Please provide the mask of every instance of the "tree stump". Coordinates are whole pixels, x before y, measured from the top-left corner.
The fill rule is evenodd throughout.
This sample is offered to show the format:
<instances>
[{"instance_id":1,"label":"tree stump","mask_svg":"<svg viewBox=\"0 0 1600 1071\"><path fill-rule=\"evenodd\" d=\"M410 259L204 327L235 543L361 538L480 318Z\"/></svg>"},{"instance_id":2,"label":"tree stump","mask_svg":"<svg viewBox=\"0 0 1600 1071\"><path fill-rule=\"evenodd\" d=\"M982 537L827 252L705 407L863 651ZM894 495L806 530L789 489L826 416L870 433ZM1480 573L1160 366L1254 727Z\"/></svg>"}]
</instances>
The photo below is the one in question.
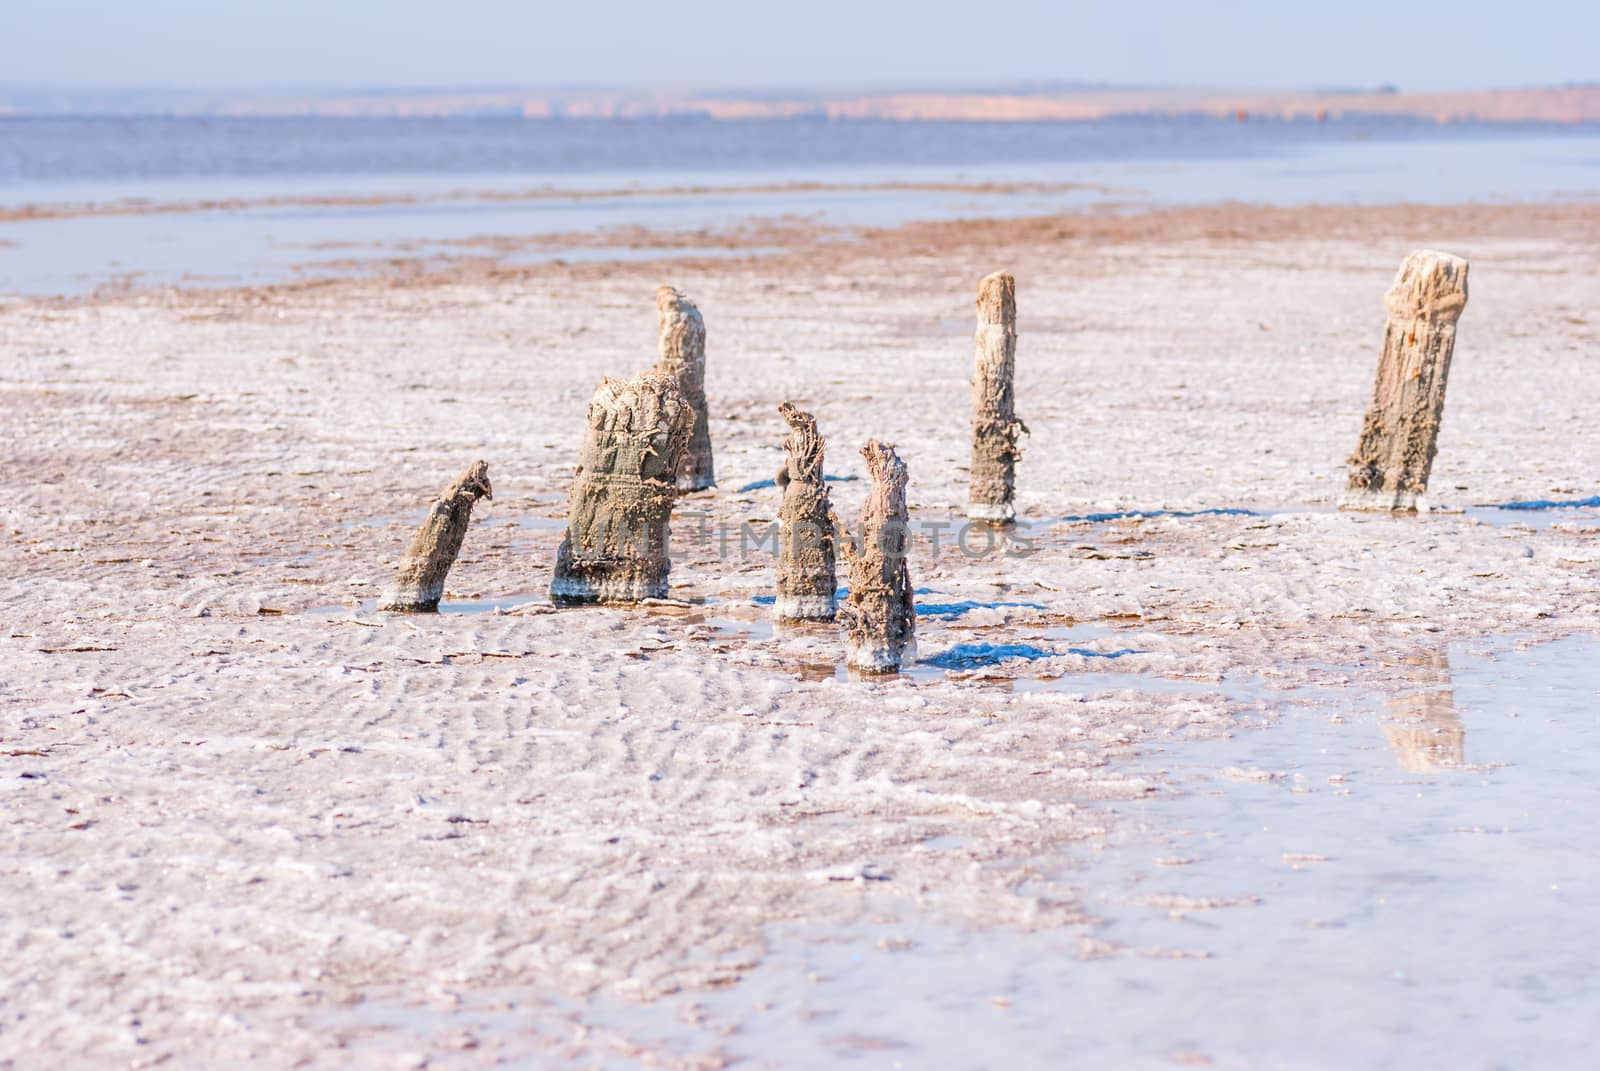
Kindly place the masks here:
<instances>
[{"instance_id":1,"label":"tree stump","mask_svg":"<svg viewBox=\"0 0 1600 1071\"><path fill-rule=\"evenodd\" d=\"M780 532L775 614L779 620L804 621L832 621L836 613L836 524L824 478L823 465L826 440L818 434L814 417L788 402L783 402L778 409L792 431L784 440L785 463L775 479L783 494L779 512Z\"/></svg>"},{"instance_id":2,"label":"tree stump","mask_svg":"<svg viewBox=\"0 0 1600 1071\"><path fill-rule=\"evenodd\" d=\"M892 445L870 440L861 452L867 463L872 484L862 517L861 546L846 546L850 590L838 615L847 644L847 665L864 671L880 673L897 671L904 661L916 659L915 610L907 560L911 540L905 494L908 472Z\"/></svg>"},{"instance_id":3,"label":"tree stump","mask_svg":"<svg viewBox=\"0 0 1600 1071\"><path fill-rule=\"evenodd\" d=\"M473 463L451 484L445 488L433 505L421 528L408 545L398 573L382 599L379 609L388 612L437 613L447 575L459 554L475 503L480 497L492 499L487 462L480 460Z\"/></svg>"},{"instance_id":4,"label":"tree stump","mask_svg":"<svg viewBox=\"0 0 1600 1071\"><path fill-rule=\"evenodd\" d=\"M1356 451L1348 458L1349 478L1341 509L1405 511L1427 509L1425 495L1434 458L1458 321L1467 299L1468 264L1463 258L1424 249L1407 256L1384 300L1389 314L1374 392Z\"/></svg>"},{"instance_id":5,"label":"tree stump","mask_svg":"<svg viewBox=\"0 0 1600 1071\"><path fill-rule=\"evenodd\" d=\"M1016 340L1015 282L1011 274L1000 272L986 276L978 285L973 394L973 438L967 518L1005 525L1015 519L1014 494L1015 465L1021 454L1016 442L1027 427L1016 417L1014 406L1014 371Z\"/></svg>"},{"instance_id":6,"label":"tree stump","mask_svg":"<svg viewBox=\"0 0 1600 1071\"><path fill-rule=\"evenodd\" d=\"M683 469L677 477L678 491L686 493L710 488L715 484L705 388L705 329L702 316L694 304L671 286L661 286L656 290L659 322L657 371L673 377L681 394L693 411L693 424Z\"/></svg>"},{"instance_id":7,"label":"tree stump","mask_svg":"<svg viewBox=\"0 0 1600 1071\"><path fill-rule=\"evenodd\" d=\"M625 603L667 596L671 563L668 554L671 511L676 495L675 478L680 469L693 421L693 413L670 376L647 371L628 381L604 378L588 408L586 434L570 499L566 534L559 549L551 589L552 600L562 604L609 602Z\"/></svg>"}]
</instances>

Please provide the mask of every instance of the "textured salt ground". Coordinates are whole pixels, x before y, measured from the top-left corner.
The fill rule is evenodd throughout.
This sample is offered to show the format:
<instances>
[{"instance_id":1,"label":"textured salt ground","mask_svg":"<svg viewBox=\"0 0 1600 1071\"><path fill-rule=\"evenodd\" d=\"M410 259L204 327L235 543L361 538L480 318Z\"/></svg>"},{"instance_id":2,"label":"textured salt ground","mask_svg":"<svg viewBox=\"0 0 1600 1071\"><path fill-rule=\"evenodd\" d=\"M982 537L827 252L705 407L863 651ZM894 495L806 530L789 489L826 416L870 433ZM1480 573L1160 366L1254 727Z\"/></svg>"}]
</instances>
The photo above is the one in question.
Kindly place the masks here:
<instances>
[{"instance_id":1,"label":"textured salt ground","mask_svg":"<svg viewBox=\"0 0 1600 1071\"><path fill-rule=\"evenodd\" d=\"M1129 762L1143 749L1294 713L1350 686L1403 690L1393 671L1424 642L1600 629L1593 530L1504 526L1468 516L1372 517L1332 514L1381 341L1381 292L1411 245L1442 244L1473 259L1473 295L1462 325L1433 496L1453 505L1594 494L1592 245L1539 225L1512 239L1493 208L1483 228L1308 239L1134 241L1104 248L1045 240L986 248L982 230L782 262L709 266L668 281L627 268L393 289L371 284L0 308L6 429L0 767L6 843L0 941L8 963L0 1059L68 1052L80 1064L265 1062L391 1066L380 1009L439 1015L437 1063L527 1051L595 1065L652 1057L571 1033L594 1016L573 1000L628 1001L728 984L760 962L771 922L831 924L912 908L959 928L1068 931L1084 926L1083 891L1048 861L1115 826L1118 804L1166 790ZM896 440L910 467L914 522L954 521L963 496L971 286L1000 262L1019 276L1018 410L1033 430L1021 471L1021 513L1035 522L1121 509L1275 507L1282 513L1040 523L1035 554L971 558L919 542L911 571L939 602L1024 603L922 621L925 655L968 642L1056 644L1050 630L1097 629L1077 647L1144 652L1115 660L1069 654L942 677L865 684L826 676L838 648L826 629L760 634L771 556L715 534L774 516L775 492L698 494L681 530L673 584L688 606L553 613L541 607L586 401L599 374L633 372L652 361L654 284L673 281L700 302L710 329L708 391L724 489L770 477L780 458L776 400L789 396L819 413L834 474L860 474L854 447L871 434ZM498 498L481 506L445 600L528 598L514 612L397 619L364 614L433 491L476 456L489 460ZM465 1010L520 991L523 1033L467 1045ZM865 487L834 484L840 513L853 517ZM1021 676L1032 691L971 677Z\"/></svg>"}]
</instances>

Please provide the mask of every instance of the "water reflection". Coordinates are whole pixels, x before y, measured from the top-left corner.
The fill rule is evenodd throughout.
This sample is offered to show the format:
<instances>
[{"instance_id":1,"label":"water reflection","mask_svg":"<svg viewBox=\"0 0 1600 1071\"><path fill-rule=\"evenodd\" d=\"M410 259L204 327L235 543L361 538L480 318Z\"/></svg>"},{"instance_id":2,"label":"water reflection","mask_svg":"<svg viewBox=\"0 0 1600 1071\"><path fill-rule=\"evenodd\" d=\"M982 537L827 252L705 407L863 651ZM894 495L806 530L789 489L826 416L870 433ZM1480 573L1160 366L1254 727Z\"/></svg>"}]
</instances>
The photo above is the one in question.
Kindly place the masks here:
<instances>
[{"instance_id":1,"label":"water reflection","mask_svg":"<svg viewBox=\"0 0 1600 1071\"><path fill-rule=\"evenodd\" d=\"M1402 770L1421 773L1463 765L1465 731L1450 686L1389 700L1386 704L1387 717L1382 730ZM1451 685L1451 673L1447 648L1442 647L1406 658L1407 676L1422 684Z\"/></svg>"}]
</instances>

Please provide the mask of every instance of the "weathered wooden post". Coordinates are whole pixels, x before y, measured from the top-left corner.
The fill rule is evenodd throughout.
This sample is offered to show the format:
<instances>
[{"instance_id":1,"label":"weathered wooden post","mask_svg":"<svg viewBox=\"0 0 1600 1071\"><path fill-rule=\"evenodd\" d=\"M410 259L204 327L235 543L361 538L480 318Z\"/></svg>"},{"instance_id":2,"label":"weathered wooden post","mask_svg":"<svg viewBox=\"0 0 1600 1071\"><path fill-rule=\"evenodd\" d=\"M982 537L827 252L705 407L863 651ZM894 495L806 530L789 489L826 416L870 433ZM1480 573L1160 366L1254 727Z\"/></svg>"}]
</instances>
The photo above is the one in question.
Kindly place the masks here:
<instances>
[{"instance_id":1,"label":"weathered wooden post","mask_svg":"<svg viewBox=\"0 0 1600 1071\"><path fill-rule=\"evenodd\" d=\"M479 460L467 468L435 501L421 527L408 546L397 575L383 596L379 609L388 612L437 613L447 575L458 555L468 528L473 507L480 497L493 500L487 462Z\"/></svg>"},{"instance_id":2,"label":"weathered wooden post","mask_svg":"<svg viewBox=\"0 0 1600 1071\"><path fill-rule=\"evenodd\" d=\"M694 304L671 286L660 286L657 291L658 321L658 359L656 371L673 377L681 394L693 411L693 424L683 469L676 480L679 491L690 492L711 488L715 483L705 390L705 328L702 316Z\"/></svg>"},{"instance_id":3,"label":"weathered wooden post","mask_svg":"<svg viewBox=\"0 0 1600 1071\"><path fill-rule=\"evenodd\" d=\"M1407 256L1385 298L1388 321L1373 394L1356 451L1349 458L1349 479L1341 504L1343 509L1405 511L1427 509L1425 495L1435 453L1458 320L1467 299L1468 264L1463 258L1424 249Z\"/></svg>"},{"instance_id":4,"label":"weathered wooden post","mask_svg":"<svg viewBox=\"0 0 1600 1071\"><path fill-rule=\"evenodd\" d=\"M1014 374L1016 339L1015 281L1009 273L997 272L983 278L978 285L975 360L973 384L973 438L967 518L1001 524L1014 521L1014 466L1021 455L1016 443L1027 427L1016 418L1014 406Z\"/></svg>"},{"instance_id":5,"label":"weathered wooden post","mask_svg":"<svg viewBox=\"0 0 1600 1071\"><path fill-rule=\"evenodd\" d=\"M558 603L630 602L667 596L670 561L668 554L670 516L676 494L675 483L692 426L693 414L670 376L647 371L629 380L603 379L588 408L587 429L570 498L566 534L560 546L551 587L551 598Z\"/></svg>"},{"instance_id":6,"label":"weathered wooden post","mask_svg":"<svg viewBox=\"0 0 1600 1071\"><path fill-rule=\"evenodd\" d=\"M775 479L783 494L779 512L780 532L775 613L779 620L810 621L832 621L836 613L836 563L835 522L823 473L825 441L818 433L814 416L785 401L778 408L792 432L784 439L785 463Z\"/></svg>"},{"instance_id":7,"label":"weathered wooden post","mask_svg":"<svg viewBox=\"0 0 1600 1071\"><path fill-rule=\"evenodd\" d=\"M897 671L904 661L916 659L915 610L907 560L911 540L905 494L908 472L892 446L873 439L862 449L872 482L861 525L861 545L846 549L850 590L838 615L847 644L847 664L857 669L878 673Z\"/></svg>"}]
</instances>

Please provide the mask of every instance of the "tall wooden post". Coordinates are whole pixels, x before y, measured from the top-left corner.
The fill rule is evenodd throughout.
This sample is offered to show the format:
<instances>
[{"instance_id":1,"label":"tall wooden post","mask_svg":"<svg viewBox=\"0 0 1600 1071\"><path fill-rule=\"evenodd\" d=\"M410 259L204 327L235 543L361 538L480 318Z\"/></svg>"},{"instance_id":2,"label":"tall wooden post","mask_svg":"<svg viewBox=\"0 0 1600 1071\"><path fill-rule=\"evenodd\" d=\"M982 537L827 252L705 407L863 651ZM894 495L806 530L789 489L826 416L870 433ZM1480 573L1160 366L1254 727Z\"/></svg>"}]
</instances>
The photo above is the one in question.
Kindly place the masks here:
<instances>
[{"instance_id":1,"label":"tall wooden post","mask_svg":"<svg viewBox=\"0 0 1600 1071\"><path fill-rule=\"evenodd\" d=\"M604 379L588 407L587 430L570 498L566 535L559 549L550 592L557 603L631 602L667 596L671 563L668 554L671 510L676 496L675 478L681 466L692 423L692 412L671 377L647 371L630 380Z\"/></svg>"},{"instance_id":2,"label":"tall wooden post","mask_svg":"<svg viewBox=\"0 0 1600 1071\"><path fill-rule=\"evenodd\" d=\"M683 470L676 479L680 492L693 492L714 486L714 472L705 389L705 326L700 312L691 301L672 287L662 286L657 289L658 323L658 361L655 370L673 377L682 396L692 409L693 421Z\"/></svg>"},{"instance_id":3,"label":"tall wooden post","mask_svg":"<svg viewBox=\"0 0 1600 1071\"><path fill-rule=\"evenodd\" d=\"M1016 339L1015 281L1009 273L997 272L982 278L978 286L973 393L973 438L967 518L1001 524L1014 520L1015 463L1021 456L1016 442L1027 427L1016 417L1014 405L1014 374Z\"/></svg>"},{"instance_id":4,"label":"tall wooden post","mask_svg":"<svg viewBox=\"0 0 1600 1071\"><path fill-rule=\"evenodd\" d=\"M436 612L444 590L445 580L459 553L469 524L473 506L480 497L492 499L487 462L480 460L475 462L444 490L433 504L421 527L408 546L396 576L382 598L379 610L392 612L425 613Z\"/></svg>"},{"instance_id":5,"label":"tall wooden post","mask_svg":"<svg viewBox=\"0 0 1600 1071\"><path fill-rule=\"evenodd\" d=\"M848 549L849 592L838 616L847 645L847 664L857 669L878 673L897 671L904 661L916 659L914 595L906 562L911 540L905 495L908 473L892 445L870 440L862 450L873 483L862 516L861 545Z\"/></svg>"},{"instance_id":6,"label":"tall wooden post","mask_svg":"<svg viewBox=\"0 0 1600 1071\"><path fill-rule=\"evenodd\" d=\"M1467 300L1468 265L1464 258L1424 249L1408 255L1385 298L1388 321L1373 394L1356 451L1349 458L1349 479L1340 508L1359 510L1426 510L1425 496L1437 443L1458 320Z\"/></svg>"},{"instance_id":7,"label":"tall wooden post","mask_svg":"<svg viewBox=\"0 0 1600 1071\"><path fill-rule=\"evenodd\" d=\"M778 408L792 432L784 439L785 463L775 479L783 494L779 512L780 534L775 613L779 620L812 621L833 621L836 611L836 563L835 522L823 473L826 440L818 433L814 416L785 401Z\"/></svg>"}]
</instances>

